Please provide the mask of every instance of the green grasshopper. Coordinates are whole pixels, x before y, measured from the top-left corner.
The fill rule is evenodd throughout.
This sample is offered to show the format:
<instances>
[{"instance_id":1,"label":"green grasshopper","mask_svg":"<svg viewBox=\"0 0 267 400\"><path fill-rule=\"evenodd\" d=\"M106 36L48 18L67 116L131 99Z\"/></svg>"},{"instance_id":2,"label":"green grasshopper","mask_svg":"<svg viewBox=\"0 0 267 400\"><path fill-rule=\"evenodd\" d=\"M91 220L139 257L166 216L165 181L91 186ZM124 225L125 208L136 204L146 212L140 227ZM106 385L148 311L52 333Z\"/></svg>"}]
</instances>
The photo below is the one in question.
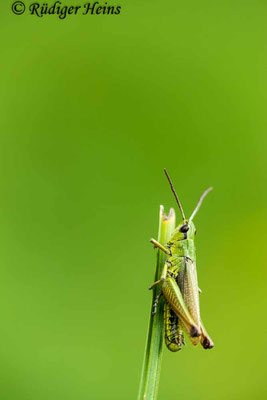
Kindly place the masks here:
<instances>
[{"instance_id":1,"label":"green grasshopper","mask_svg":"<svg viewBox=\"0 0 267 400\"><path fill-rule=\"evenodd\" d=\"M160 280L156 281L149 289L154 288L157 284L163 283L161 289L153 305L153 310L152 314L156 315L157 305L163 293L165 299L164 312L165 338L165 342L168 349L174 352L179 351L185 343L183 333L186 332L192 343L196 347L200 342L204 349L209 349L215 346L207 333L200 318L199 299L199 294L200 290L198 286L196 266L196 260L194 239L196 233L196 229L192 221L199 209L204 198L213 188L208 188L201 196L194 211L189 219L187 220L180 202L166 169L164 170L182 215L183 220L174 231L172 236L165 247L154 239L151 239L151 243L160 250L167 254L168 258L165 263Z\"/></svg>"}]
</instances>

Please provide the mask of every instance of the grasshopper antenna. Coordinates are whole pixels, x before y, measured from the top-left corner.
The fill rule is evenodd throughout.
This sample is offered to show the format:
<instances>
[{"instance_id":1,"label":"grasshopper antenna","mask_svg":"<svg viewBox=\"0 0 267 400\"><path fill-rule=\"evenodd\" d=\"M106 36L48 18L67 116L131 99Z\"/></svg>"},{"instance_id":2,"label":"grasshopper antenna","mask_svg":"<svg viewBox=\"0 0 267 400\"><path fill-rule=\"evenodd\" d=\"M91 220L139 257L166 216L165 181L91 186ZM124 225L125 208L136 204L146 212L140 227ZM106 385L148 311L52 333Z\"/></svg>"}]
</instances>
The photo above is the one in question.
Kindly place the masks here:
<instances>
[{"instance_id":1,"label":"grasshopper antenna","mask_svg":"<svg viewBox=\"0 0 267 400\"><path fill-rule=\"evenodd\" d=\"M167 178L171 187L171 189L174 195L180 210L184 221L185 220L186 220L184 212L182 206L174 188L171 180L168 174L166 169L164 167L164 171Z\"/></svg>"},{"instance_id":2,"label":"grasshopper antenna","mask_svg":"<svg viewBox=\"0 0 267 400\"><path fill-rule=\"evenodd\" d=\"M192 220L198 211L201 205L203 200L206 196L213 188L211 187L209 187L201 196L199 199L196 207L189 219L189 222L192 221Z\"/></svg>"}]
</instances>

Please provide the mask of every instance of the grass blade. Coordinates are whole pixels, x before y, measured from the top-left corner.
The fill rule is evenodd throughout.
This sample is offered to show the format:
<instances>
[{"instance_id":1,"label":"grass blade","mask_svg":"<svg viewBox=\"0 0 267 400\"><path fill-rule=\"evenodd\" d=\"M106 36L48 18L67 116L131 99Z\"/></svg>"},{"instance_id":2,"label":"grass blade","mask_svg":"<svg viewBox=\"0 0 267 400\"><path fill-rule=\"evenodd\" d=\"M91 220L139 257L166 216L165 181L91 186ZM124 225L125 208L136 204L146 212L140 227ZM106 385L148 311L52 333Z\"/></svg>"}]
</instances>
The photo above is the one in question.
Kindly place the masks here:
<instances>
[{"instance_id":1,"label":"grass blade","mask_svg":"<svg viewBox=\"0 0 267 400\"><path fill-rule=\"evenodd\" d=\"M160 371L162 356L163 339L164 329L164 303L161 301L159 302L156 315L152 317L151 313L154 300L160 290L160 284L154 288L153 293L147 338L145 353L139 391L138 400L156 400L158 391ZM175 228L175 211L171 209L168 216L164 214L164 210L163 206L160 206L158 241L162 244L165 245L173 232ZM167 256L161 251L157 250L157 259L155 275L155 281L160 279L162 269L164 265Z\"/></svg>"}]
</instances>

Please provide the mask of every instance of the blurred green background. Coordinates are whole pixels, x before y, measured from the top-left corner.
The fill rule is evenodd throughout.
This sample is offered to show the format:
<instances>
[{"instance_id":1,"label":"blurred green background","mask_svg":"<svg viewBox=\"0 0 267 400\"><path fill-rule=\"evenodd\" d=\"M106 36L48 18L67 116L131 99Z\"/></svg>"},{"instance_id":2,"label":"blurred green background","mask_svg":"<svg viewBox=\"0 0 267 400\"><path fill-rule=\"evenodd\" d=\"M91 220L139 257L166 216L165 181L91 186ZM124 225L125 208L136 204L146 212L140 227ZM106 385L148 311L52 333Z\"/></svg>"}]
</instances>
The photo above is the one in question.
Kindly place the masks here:
<instances>
[{"instance_id":1,"label":"blurred green background","mask_svg":"<svg viewBox=\"0 0 267 400\"><path fill-rule=\"evenodd\" d=\"M192 1L123 1L120 16L72 16L61 22L55 15L42 18L12 15L9 1L0 4L1 35L0 158L0 313L1 317L0 352L0 398L4 400L132 400L137 396L143 358L151 295L147 289L154 277L155 254L149 242L150 237L157 235L159 205L176 206L163 172L165 166L172 177L187 215L192 211L200 194L210 185L215 186L196 217L198 270L203 320L217 347L210 351L188 345L177 355L164 350L159 399L207 400L220 399L266 399L266 199L266 70L266 1Z\"/></svg>"}]
</instances>

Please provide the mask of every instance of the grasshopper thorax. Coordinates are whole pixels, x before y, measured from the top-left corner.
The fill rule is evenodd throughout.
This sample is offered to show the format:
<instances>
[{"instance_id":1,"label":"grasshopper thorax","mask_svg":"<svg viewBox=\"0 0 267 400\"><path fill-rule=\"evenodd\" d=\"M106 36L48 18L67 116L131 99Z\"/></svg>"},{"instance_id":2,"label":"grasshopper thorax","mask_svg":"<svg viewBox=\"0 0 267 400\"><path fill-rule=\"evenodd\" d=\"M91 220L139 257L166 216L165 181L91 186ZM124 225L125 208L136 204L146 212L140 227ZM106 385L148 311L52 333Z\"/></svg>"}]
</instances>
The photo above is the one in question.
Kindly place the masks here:
<instances>
[{"instance_id":1,"label":"grasshopper thorax","mask_svg":"<svg viewBox=\"0 0 267 400\"><path fill-rule=\"evenodd\" d=\"M189 239L194 240L195 235L196 233L196 229L194 224L193 221L191 221L183 220L176 228L172 236L172 240L177 241L179 241Z\"/></svg>"}]
</instances>

